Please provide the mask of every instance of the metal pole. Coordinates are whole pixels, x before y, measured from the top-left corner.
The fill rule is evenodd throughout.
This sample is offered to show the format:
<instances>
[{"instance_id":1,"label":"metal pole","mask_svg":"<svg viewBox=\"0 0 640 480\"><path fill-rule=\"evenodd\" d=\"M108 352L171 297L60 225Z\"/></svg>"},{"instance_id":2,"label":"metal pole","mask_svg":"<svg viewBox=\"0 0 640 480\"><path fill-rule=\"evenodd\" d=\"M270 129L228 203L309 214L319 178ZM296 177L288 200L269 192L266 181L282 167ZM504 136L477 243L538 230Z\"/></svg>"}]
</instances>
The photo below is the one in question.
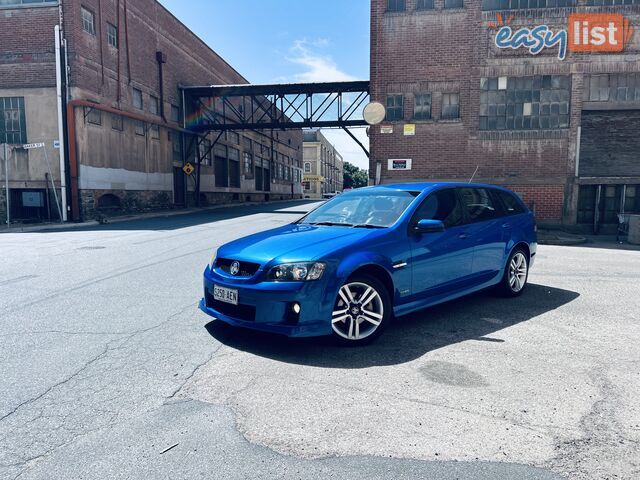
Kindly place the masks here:
<instances>
[{"instance_id":1,"label":"metal pole","mask_svg":"<svg viewBox=\"0 0 640 480\"><path fill-rule=\"evenodd\" d=\"M49 161L46 150L46 144L43 148L45 159L47 166L50 180L56 204L57 209L59 214L60 222L64 223L62 211L59 202L55 185L53 181L53 177L51 173L51 169Z\"/></svg>"},{"instance_id":2,"label":"metal pole","mask_svg":"<svg viewBox=\"0 0 640 480\"><path fill-rule=\"evenodd\" d=\"M62 88L62 71L60 26L56 25L54 29L55 37L56 71L57 112L58 116L58 133L60 164L60 177L62 208L62 221L67 222L67 197L66 174L65 156L66 148L66 139L64 133L63 103Z\"/></svg>"},{"instance_id":3,"label":"metal pole","mask_svg":"<svg viewBox=\"0 0 640 480\"><path fill-rule=\"evenodd\" d=\"M4 147L5 173L5 179L6 201L6 218L7 228L10 228L10 207L9 184L9 173L8 152L7 145L5 142Z\"/></svg>"}]
</instances>

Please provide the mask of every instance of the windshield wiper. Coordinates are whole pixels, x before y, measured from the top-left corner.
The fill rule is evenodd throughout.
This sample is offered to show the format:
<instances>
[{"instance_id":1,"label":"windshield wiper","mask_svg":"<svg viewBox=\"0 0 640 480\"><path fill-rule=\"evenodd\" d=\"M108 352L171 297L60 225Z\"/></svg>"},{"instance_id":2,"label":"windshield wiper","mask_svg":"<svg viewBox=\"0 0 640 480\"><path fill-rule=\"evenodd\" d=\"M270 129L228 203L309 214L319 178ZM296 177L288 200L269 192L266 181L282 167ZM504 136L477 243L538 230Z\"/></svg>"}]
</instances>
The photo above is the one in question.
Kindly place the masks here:
<instances>
[{"instance_id":1,"label":"windshield wiper","mask_svg":"<svg viewBox=\"0 0 640 480\"><path fill-rule=\"evenodd\" d=\"M325 221L323 222L318 222L310 223L310 225L317 226L337 226L352 227L353 225L348 223L344 223L332 222Z\"/></svg>"},{"instance_id":2,"label":"windshield wiper","mask_svg":"<svg viewBox=\"0 0 640 480\"><path fill-rule=\"evenodd\" d=\"M360 228L377 229L381 229L388 228L385 226L370 224L359 224L357 225L353 225L353 228Z\"/></svg>"}]
</instances>

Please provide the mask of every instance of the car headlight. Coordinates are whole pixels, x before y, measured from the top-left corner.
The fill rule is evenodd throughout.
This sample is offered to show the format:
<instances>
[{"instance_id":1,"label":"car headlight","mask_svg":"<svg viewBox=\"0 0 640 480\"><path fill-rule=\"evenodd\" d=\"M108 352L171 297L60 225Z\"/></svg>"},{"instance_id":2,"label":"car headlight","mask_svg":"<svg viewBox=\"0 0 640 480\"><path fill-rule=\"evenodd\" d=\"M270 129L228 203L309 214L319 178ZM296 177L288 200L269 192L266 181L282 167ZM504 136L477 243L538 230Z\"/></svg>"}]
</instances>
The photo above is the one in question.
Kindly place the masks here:
<instances>
[{"instance_id":1,"label":"car headlight","mask_svg":"<svg viewBox=\"0 0 640 480\"><path fill-rule=\"evenodd\" d=\"M278 265L271 268L268 274L268 280L273 281L312 281L320 279L325 269L325 264L320 262L312 262L308 263L295 263Z\"/></svg>"},{"instance_id":2,"label":"car headlight","mask_svg":"<svg viewBox=\"0 0 640 480\"><path fill-rule=\"evenodd\" d=\"M209 266L211 270L213 270L217 256L217 249L213 249L215 250L213 251Z\"/></svg>"}]
</instances>

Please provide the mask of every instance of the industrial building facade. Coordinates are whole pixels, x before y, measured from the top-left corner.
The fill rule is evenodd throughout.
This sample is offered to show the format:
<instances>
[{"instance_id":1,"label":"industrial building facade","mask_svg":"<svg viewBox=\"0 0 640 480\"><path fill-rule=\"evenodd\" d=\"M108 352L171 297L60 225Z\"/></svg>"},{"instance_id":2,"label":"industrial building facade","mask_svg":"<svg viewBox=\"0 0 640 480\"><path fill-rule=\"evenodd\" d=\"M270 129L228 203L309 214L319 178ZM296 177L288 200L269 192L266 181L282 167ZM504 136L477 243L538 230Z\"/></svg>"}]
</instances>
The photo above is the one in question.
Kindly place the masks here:
<instances>
[{"instance_id":1,"label":"industrial building facade","mask_svg":"<svg viewBox=\"0 0 640 480\"><path fill-rule=\"evenodd\" d=\"M640 213L640 89L640 0L372 0L371 29L371 98L387 106L386 121L371 128L370 181L386 183L404 180L478 181L504 185L516 191L534 209L539 222L583 231L615 229L619 212Z\"/></svg>"},{"instance_id":2,"label":"industrial building facade","mask_svg":"<svg viewBox=\"0 0 640 480\"><path fill-rule=\"evenodd\" d=\"M246 84L246 80L155 0L6 0L0 3L0 107L4 123L0 122L0 143L10 143L9 176L12 218L16 220L57 216L48 187L49 170L58 190L60 186L60 165L65 166L69 219L78 220L92 218L104 212L115 213L171 208L178 206L296 198L302 198L302 130L226 132L213 147L215 134L199 142L199 153L188 129L190 119L184 116L180 87L193 85ZM61 27L61 95L64 106L62 122L57 121L55 25ZM44 142L50 167L46 165L43 149L24 150L22 144ZM187 162L198 167L200 178L197 197L195 174L183 168ZM4 193L0 197L0 214L5 206ZM59 135L58 123L64 123L64 136ZM6 174L2 164L2 181Z\"/></svg>"},{"instance_id":3,"label":"industrial building facade","mask_svg":"<svg viewBox=\"0 0 640 480\"><path fill-rule=\"evenodd\" d=\"M319 130L304 132L303 173L303 189L305 198L313 198L318 199L322 198L327 194L332 194L341 193L343 189L344 177L344 162L342 157L336 149Z\"/></svg>"}]
</instances>

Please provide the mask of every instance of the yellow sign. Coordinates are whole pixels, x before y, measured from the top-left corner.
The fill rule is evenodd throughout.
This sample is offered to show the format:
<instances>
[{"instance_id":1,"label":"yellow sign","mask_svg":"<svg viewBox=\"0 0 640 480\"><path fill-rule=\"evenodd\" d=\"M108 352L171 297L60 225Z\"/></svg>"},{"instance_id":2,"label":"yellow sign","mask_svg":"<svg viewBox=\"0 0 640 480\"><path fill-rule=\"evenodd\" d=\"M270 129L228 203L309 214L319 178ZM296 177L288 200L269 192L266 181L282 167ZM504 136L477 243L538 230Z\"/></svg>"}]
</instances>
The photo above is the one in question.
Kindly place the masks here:
<instances>
[{"instance_id":1,"label":"yellow sign","mask_svg":"<svg viewBox=\"0 0 640 480\"><path fill-rule=\"evenodd\" d=\"M195 167L190 163L186 163L183 168L184 173L189 176L195 171Z\"/></svg>"},{"instance_id":2,"label":"yellow sign","mask_svg":"<svg viewBox=\"0 0 640 480\"><path fill-rule=\"evenodd\" d=\"M407 136L415 136L416 132L416 125L414 124L405 124L404 127L404 135Z\"/></svg>"},{"instance_id":3,"label":"yellow sign","mask_svg":"<svg viewBox=\"0 0 640 480\"><path fill-rule=\"evenodd\" d=\"M324 181L324 177L319 175L304 175L303 180L305 182L320 182Z\"/></svg>"}]
</instances>

